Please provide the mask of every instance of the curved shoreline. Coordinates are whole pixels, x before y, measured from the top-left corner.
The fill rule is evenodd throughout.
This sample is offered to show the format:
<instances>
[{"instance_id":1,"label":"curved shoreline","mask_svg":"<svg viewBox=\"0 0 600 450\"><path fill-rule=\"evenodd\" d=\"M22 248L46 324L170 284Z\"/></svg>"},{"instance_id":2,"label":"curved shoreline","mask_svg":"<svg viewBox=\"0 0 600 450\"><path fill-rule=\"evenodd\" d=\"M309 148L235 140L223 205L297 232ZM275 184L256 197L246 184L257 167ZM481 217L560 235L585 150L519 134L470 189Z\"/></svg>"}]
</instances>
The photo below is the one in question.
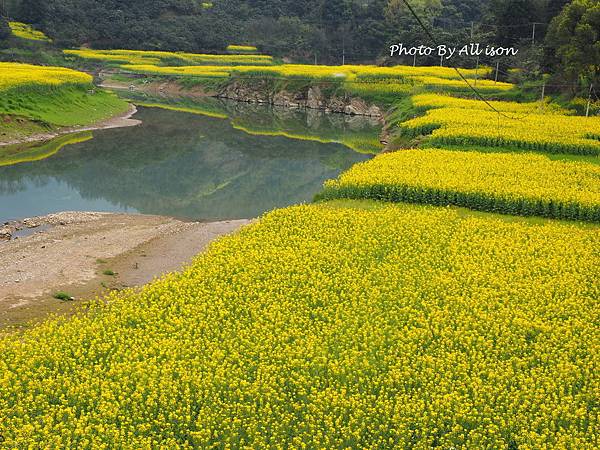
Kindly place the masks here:
<instances>
[{"instance_id":1,"label":"curved shoreline","mask_svg":"<svg viewBox=\"0 0 600 450\"><path fill-rule=\"evenodd\" d=\"M181 97L188 98L212 98L244 103L259 104L287 108L317 110L327 113L340 114L376 119L381 124L380 142L383 146L382 154L391 150L390 144L393 137L389 126L388 119L389 113L371 104L371 114L367 113L368 107L368 102L357 96L352 98L349 104L353 113L349 113L345 108L335 111L329 109L322 105L310 105L308 101L301 105L295 103L288 97L294 93L287 93L283 91L278 94L279 99L254 101L246 98L224 96L217 92L208 92L201 88L186 89L176 81L170 80L159 82L154 82L143 85L133 83L129 84L104 79L98 86L105 89L140 92L160 97L173 98ZM358 112L357 107L364 109L362 113ZM373 113L375 107L377 112Z\"/></svg>"},{"instance_id":2,"label":"curved shoreline","mask_svg":"<svg viewBox=\"0 0 600 450\"><path fill-rule=\"evenodd\" d=\"M11 222L0 229L5 231L4 240L0 240L0 265L5 268L0 274L0 334L8 329L19 329L53 314L71 315L89 300L107 295L110 291L142 286L165 273L181 270L213 241L221 236L232 233L253 220L226 220L215 222L189 222L170 217L136 214L93 212L63 212ZM74 301L58 300L52 296L58 292L68 293ZM26 234L16 233L25 230Z\"/></svg>"},{"instance_id":3,"label":"curved shoreline","mask_svg":"<svg viewBox=\"0 0 600 450\"><path fill-rule=\"evenodd\" d=\"M130 118L137 113L137 109L134 104L130 103L127 111L118 115L103 120L91 125L70 127L63 127L51 132L35 134L21 139L16 139L9 141L0 142L0 148L7 146L35 142L42 142L50 140L60 136L86 131L92 131L106 129L129 127L140 125L142 121Z\"/></svg>"}]
</instances>

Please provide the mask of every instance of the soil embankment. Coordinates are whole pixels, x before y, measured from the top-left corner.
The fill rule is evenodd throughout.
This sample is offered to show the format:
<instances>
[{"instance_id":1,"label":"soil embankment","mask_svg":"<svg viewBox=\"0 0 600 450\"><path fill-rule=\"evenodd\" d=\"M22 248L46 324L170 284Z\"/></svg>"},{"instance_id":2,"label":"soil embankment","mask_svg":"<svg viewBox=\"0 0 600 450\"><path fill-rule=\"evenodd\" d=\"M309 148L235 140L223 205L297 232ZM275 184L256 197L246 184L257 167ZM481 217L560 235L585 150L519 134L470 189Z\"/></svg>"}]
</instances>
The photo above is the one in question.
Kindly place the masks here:
<instances>
[{"instance_id":1,"label":"soil embankment","mask_svg":"<svg viewBox=\"0 0 600 450\"><path fill-rule=\"evenodd\" d=\"M126 214L65 212L11 223L3 228L5 240L0 241L0 266L4 268L0 273L0 329L18 329L33 321L45 318L50 314L69 314L88 300L109 291L140 286L165 273L177 270L187 264L213 240L250 222L248 219L206 223L186 222L167 217ZM59 300L52 296L59 292L68 293L74 300ZM10 234L14 239L6 240Z\"/></svg>"}]
</instances>

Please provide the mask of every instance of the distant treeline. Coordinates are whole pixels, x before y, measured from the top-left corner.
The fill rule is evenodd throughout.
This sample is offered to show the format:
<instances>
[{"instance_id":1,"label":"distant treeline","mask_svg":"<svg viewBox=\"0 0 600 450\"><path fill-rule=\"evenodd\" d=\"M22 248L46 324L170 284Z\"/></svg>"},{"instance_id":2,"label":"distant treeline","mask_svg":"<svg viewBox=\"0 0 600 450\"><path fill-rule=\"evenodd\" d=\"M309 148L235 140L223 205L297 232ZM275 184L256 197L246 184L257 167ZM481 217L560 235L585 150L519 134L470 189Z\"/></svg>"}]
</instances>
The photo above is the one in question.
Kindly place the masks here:
<instances>
[{"instance_id":1,"label":"distant treeline","mask_svg":"<svg viewBox=\"0 0 600 450\"><path fill-rule=\"evenodd\" d=\"M432 43L401 0L94 0L0 0L0 6L8 17L36 25L52 38L57 45L65 47L88 45L94 48L126 48L221 52L230 44L254 44L263 52L304 62L333 63L384 62L390 44L401 42L412 45ZM525 76L538 77L542 71L560 72L561 79L573 83L586 79L597 79L600 54L600 0L409 0L415 11L434 32L438 40L448 45L482 42L507 46L518 46L521 50L515 61L502 61L503 66L516 65L525 69ZM418 65L440 63L432 57L418 60ZM459 61L462 66L476 65L476 60ZM553 20L566 8L565 20ZM414 63L411 57L405 61L395 58L394 63ZM484 59L480 63L495 63Z\"/></svg>"}]
</instances>

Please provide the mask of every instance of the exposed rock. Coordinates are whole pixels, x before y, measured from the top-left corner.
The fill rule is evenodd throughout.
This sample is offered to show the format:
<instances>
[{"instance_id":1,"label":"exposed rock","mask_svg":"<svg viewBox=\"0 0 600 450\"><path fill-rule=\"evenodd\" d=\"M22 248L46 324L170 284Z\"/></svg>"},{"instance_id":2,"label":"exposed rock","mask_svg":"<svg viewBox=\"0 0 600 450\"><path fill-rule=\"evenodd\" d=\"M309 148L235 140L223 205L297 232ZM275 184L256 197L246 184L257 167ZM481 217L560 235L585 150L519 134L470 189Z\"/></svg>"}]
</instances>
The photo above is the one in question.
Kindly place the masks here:
<instances>
[{"instance_id":1,"label":"exposed rock","mask_svg":"<svg viewBox=\"0 0 600 450\"><path fill-rule=\"evenodd\" d=\"M350 102L345 108L345 113L352 115L368 115L369 106L361 99L354 98L350 100Z\"/></svg>"},{"instance_id":2,"label":"exposed rock","mask_svg":"<svg viewBox=\"0 0 600 450\"><path fill-rule=\"evenodd\" d=\"M257 81L255 87L250 87L248 84L235 82L227 85L217 96L218 97L254 103L272 103L272 99L269 96L268 91L269 92L266 82Z\"/></svg>"},{"instance_id":3,"label":"exposed rock","mask_svg":"<svg viewBox=\"0 0 600 450\"><path fill-rule=\"evenodd\" d=\"M299 107L300 103L295 99L293 95L285 91L280 91L275 94L272 99L270 103L275 106L294 107Z\"/></svg>"},{"instance_id":4,"label":"exposed rock","mask_svg":"<svg viewBox=\"0 0 600 450\"><path fill-rule=\"evenodd\" d=\"M313 109L323 109L323 96L319 87L315 86L308 89L307 98L307 107Z\"/></svg>"},{"instance_id":5,"label":"exposed rock","mask_svg":"<svg viewBox=\"0 0 600 450\"><path fill-rule=\"evenodd\" d=\"M310 86L295 92L289 92L283 89L273 93L266 80L255 82L251 85L246 83L235 81L226 86L218 93L217 97L252 103L262 103L291 108L302 108L315 109L351 115L356 115L376 117L382 117L382 113L379 107L369 104L362 98L346 96L326 96L318 86Z\"/></svg>"},{"instance_id":6,"label":"exposed rock","mask_svg":"<svg viewBox=\"0 0 600 450\"><path fill-rule=\"evenodd\" d=\"M2 227L4 228L0 228L0 240L10 240L12 235L12 231L11 228L7 227Z\"/></svg>"},{"instance_id":7,"label":"exposed rock","mask_svg":"<svg viewBox=\"0 0 600 450\"><path fill-rule=\"evenodd\" d=\"M381 110L378 106L374 105L373 105L368 108L366 116L367 115L371 117L383 117L383 114Z\"/></svg>"},{"instance_id":8,"label":"exposed rock","mask_svg":"<svg viewBox=\"0 0 600 450\"><path fill-rule=\"evenodd\" d=\"M327 101L326 99L326 108L332 112L341 113L345 113L346 106L349 104L349 99L337 97L338 96L333 96Z\"/></svg>"}]
</instances>

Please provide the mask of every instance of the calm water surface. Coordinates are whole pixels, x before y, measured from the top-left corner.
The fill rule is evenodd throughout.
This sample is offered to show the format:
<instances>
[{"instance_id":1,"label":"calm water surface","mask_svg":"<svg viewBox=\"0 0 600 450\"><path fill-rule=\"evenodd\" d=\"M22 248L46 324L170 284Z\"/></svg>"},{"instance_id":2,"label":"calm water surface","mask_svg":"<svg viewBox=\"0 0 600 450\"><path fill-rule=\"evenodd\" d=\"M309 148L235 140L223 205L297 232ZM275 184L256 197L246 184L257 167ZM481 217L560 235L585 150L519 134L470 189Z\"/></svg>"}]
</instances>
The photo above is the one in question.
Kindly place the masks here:
<instances>
[{"instance_id":1,"label":"calm water surface","mask_svg":"<svg viewBox=\"0 0 600 450\"><path fill-rule=\"evenodd\" d=\"M85 137L87 141L67 145L55 152L29 147L28 153L42 152L42 159L0 166L0 222L8 220L68 210L126 212L167 215L198 220L213 220L255 217L274 208L310 201L321 188L324 181L334 177L354 164L370 157L337 143L328 143L278 136L282 134L325 140L359 130L361 135L367 130L377 133L372 124L359 123L360 118L333 117L310 111L283 111L239 105L228 106L238 111L226 119L155 108L140 107L136 118L144 122L139 127L97 131Z\"/></svg>"}]
</instances>

